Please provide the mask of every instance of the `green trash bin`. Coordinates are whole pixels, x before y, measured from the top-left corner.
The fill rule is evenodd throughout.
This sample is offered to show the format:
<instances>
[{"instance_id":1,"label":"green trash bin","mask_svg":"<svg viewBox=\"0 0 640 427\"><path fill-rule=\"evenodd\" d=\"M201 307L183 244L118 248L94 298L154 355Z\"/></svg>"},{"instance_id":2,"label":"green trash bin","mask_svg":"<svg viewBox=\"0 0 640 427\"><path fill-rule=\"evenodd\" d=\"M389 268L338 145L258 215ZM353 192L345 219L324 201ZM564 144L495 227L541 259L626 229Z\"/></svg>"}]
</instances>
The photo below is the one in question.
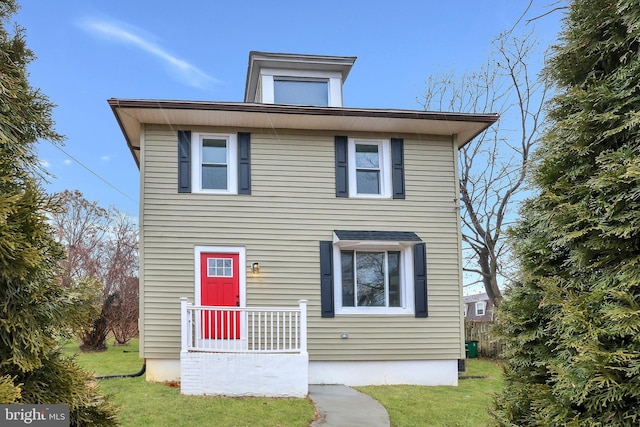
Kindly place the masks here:
<instances>
[{"instance_id":1,"label":"green trash bin","mask_svg":"<svg viewBox=\"0 0 640 427\"><path fill-rule=\"evenodd\" d=\"M469 358L477 358L478 354L478 341L472 340L468 341L465 341L466 357Z\"/></svg>"}]
</instances>

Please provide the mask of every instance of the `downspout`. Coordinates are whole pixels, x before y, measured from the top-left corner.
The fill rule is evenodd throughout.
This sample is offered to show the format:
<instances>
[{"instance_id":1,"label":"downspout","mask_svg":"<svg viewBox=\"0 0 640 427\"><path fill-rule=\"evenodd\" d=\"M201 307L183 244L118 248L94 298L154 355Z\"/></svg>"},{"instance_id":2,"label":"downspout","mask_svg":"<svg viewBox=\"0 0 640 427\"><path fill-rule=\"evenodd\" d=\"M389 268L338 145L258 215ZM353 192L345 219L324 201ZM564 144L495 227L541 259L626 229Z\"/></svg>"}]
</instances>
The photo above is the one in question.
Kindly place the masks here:
<instances>
[{"instance_id":1,"label":"downspout","mask_svg":"<svg viewBox=\"0 0 640 427\"><path fill-rule=\"evenodd\" d=\"M143 375L145 373L146 369L146 360L139 371L133 374L122 374L114 375L96 376L95 379L100 380L104 379L123 378L130 378L139 377Z\"/></svg>"},{"instance_id":2,"label":"downspout","mask_svg":"<svg viewBox=\"0 0 640 427\"><path fill-rule=\"evenodd\" d=\"M466 360L466 354L465 345L466 337L465 326L466 316L464 316L464 278L463 274L462 241L461 211L460 202L459 160L459 154L458 135L454 134L452 137L453 163L454 173L454 186L455 186L453 198L457 230L458 262L458 274L459 310L461 315L459 325L459 333L461 337L460 348L460 360Z\"/></svg>"}]
</instances>

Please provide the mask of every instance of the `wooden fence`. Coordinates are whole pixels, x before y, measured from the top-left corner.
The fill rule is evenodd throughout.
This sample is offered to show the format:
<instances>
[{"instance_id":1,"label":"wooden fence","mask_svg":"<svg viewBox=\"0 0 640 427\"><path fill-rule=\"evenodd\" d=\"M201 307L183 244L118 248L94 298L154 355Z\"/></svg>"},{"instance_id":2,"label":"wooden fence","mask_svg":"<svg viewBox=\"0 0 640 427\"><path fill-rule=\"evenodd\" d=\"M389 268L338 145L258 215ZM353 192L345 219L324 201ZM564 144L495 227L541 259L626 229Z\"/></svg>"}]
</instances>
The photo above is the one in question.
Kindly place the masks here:
<instances>
[{"instance_id":1,"label":"wooden fence","mask_svg":"<svg viewBox=\"0 0 640 427\"><path fill-rule=\"evenodd\" d=\"M493 326L494 322L465 321L465 341L478 341L478 357L499 358L502 352L502 344L492 335L491 330Z\"/></svg>"}]
</instances>

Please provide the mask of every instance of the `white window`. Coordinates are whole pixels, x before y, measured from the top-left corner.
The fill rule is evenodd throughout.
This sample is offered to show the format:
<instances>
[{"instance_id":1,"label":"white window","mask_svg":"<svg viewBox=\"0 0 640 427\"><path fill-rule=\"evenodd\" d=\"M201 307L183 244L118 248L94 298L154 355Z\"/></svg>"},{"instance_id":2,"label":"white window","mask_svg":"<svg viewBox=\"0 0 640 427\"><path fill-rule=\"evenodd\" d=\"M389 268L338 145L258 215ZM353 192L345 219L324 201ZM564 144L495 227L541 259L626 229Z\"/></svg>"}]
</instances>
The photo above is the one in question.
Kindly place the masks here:
<instances>
[{"instance_id":1,"label":"white window","mask_svg":"<svg viewBox=\"0 0 640 427\"><path fill-rule=\"evenodd\" d=\"M233 277L233 259L227 258L208 258L207 263L207 277Z\"/></svg>"},{"instance_id":2,"label":"white window","mask_svg":"<svg viewBox=\"0 0 640 427\"><path fill-rule=\"evenodd\" d=\"M352 242L346 243L339 242L334 244L334 258L336 314L414 314L412 258L412 248L400 242L361 242L356 244Z\"/></svg>"},{"instance_id":3,"label":"white window","mask_svg":"<svg viewBox=\"0 0 640 427\"><path fill-rule=\"evenodd\" d=\"M342 307L400 307L402 299L402 290L400 286L400 251L352 251L342 250L341 254L342 282Z\"/></svg>"},{"instance_id":4,"label":"white window","mask_svg":"<svg viewBox=\"0 0 640 427\"><path fill-rule=\"evenodd\" d=\"M485 313L485 302L483 301L478 301L480 302L476 302L476 315L479 316L483 316Z\"/></svg>"},{"instance_id":5,"label":"white window","mask_svg":"<svg viewBox=\"0 0 640 427\"><path fill-rule=\"evenodd\" d=\"M283 104L340 107L342 106L342 76L340 72L333 72L310 70L278 69L265 69L260 70L259 89L256 93L256 102L271 104Z\"/></svg>"},{"instance_id":6,"label":"white window","mask_svg":"<svg viewBox=\"0 0 640 427\"><path fill-rule=\"evenodd\" d=\"M303 105L318 106L329 106L328 80L278 77L274 77L274 103L279 104Z\"/></svg>"},{"instance_id":7,"label":"white window","mask_svg":"<svg viewBox=\"0 0 640 427\"><path fill-rule=\"evenodd\" d=\"M192 164L196 166L192 168L193 192L222 193L237 194L237 140L235 135L204 134L192 133Z\"/></svg>"},{"instance_id":8,"label":"white window","mask_svg":"<svg viewBox=\"0 0 640 427\"><path fill-rule=\"evenodd\" d=\"M349 175L349 197L391 197L391 165L390 140L376 140L350 139L348 147Z\"/></svg>"}]
</instances>

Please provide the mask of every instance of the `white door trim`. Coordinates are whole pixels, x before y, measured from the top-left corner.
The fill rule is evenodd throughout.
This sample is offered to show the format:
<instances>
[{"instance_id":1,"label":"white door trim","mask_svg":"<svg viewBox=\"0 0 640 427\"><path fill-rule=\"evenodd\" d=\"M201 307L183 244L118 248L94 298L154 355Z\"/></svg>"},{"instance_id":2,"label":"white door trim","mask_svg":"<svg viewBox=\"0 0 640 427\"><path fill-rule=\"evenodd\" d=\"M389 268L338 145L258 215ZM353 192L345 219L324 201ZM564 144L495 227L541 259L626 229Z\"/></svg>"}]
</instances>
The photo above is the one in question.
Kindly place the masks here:
<instances>
[{"instance_id":1,"label":"white door trim","mask_svg":"<svg viewBox=\"0 0 640 427\"><path fill-rule=\"evenodd\" d=\"M195 246L194 250L195 282L195 295L194 302L197 306L201 305L201 253L224 253L239 254L239 285L240 307L246 307L246 278L247 274L246 259L246 247L207 246Z\"/></svg>"}]
</instances>

